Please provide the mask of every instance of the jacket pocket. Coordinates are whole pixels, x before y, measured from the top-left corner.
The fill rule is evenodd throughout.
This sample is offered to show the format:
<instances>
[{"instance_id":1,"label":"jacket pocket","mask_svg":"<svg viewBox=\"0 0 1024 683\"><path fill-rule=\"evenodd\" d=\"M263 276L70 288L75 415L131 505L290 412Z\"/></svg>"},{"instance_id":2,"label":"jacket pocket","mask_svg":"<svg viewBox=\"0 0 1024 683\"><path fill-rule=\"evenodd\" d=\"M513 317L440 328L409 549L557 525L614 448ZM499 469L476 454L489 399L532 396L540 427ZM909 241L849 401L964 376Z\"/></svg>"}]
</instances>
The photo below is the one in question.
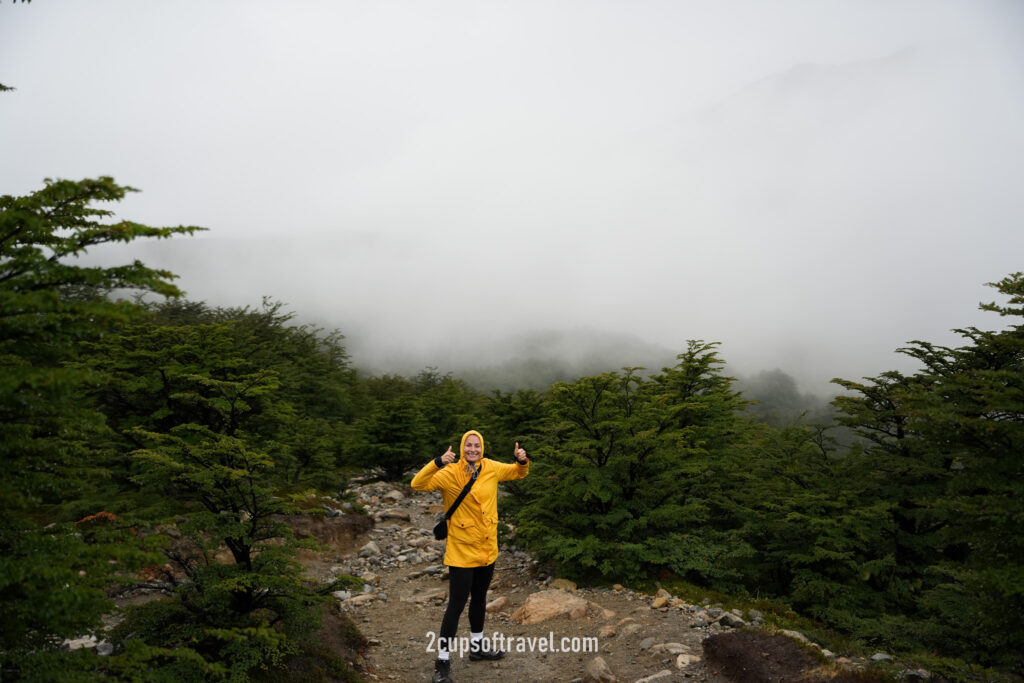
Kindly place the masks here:
<instances>
[{"instance_id":1,"label":"jacket pocket","mask_svg":"<svg viewBox=\"0 0 1024 683\"><path fill-rule=\"evenodd\" d=\"M452 541L459 543L470 545L476 543L479 532L478 527L471 521L458 521L452 520L449 525L449 536Z\"/></svg>"}]
</instances>

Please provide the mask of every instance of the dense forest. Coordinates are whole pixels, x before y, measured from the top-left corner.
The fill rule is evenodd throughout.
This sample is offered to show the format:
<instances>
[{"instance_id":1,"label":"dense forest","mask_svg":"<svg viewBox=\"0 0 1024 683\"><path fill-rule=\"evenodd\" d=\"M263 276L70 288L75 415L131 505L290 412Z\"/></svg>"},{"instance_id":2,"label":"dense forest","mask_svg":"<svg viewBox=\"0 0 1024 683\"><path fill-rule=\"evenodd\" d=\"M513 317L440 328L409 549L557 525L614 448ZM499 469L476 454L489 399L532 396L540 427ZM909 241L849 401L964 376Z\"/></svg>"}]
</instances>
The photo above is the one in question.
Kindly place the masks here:
<instances>
[{"instance_id":1,"label":"dense forest","mask_svg":"<svg viewBox=\"0 0 1024 683\"><path fill-rule=\"evenodd\" d=\"M133 680L271 680L298 657L339 678L353 673L311 642L335 587L304 580L288 516L317 513L316 496L339 496L353 472L401 481L472 427L496 444L523 442L534 462L530 477L511 486L507 509L519 543L563 574L594 583L662 581L766 600L870 646L944 659L948 671L1024 672L1024 326L1024 273L992 284L1002 300L981 305L1004 322L1002 330L961 329L963 345L952 349L917 340L898 350L919 362L916 373L887 372L861 381L834 380L843 391L826 410L778 371L750 379L742 388L726 373L715 343L693 339L665 369L630 368L555 382L542 389L487 390L430 367L412 376L357 373L340 333L300 324L279 302L226 309L184 299L171 274L137 262L113 267L83 267L74 257L106 243L189 235L198 227L155 228L117 219L98 203L121 200L131 189L104 179L50 182L30 196L0 196L0 674L3 680ZM125 610L117 627L108 628L112 587L140 581L152 568L171 567L181 575L172 597ZM114 646L109 654L61 648L65 638L100 634Z\"/></svg>"}]
</instances>

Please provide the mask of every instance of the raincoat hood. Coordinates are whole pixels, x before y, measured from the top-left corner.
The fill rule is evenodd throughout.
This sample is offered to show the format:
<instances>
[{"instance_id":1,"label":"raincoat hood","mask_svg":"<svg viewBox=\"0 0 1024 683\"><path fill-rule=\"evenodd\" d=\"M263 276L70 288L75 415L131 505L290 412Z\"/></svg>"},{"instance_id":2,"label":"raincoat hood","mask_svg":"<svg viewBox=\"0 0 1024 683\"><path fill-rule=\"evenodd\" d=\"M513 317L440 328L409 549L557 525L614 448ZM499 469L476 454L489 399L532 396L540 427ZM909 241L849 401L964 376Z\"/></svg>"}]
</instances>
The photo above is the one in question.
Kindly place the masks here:
<instances>
[{"instance_id":1,"label":"raincoat hood","mask_svg":"<svg viewBox=\"0 0 1024 683\"><path fill-rule=\"evenodd\" d=\"M460 444L460 456L464 461L465 457L465 444L468 437L472 435L476 435L479 438L481 446L480 451L480 457L483 458L484 450L484 440L481 434L475 430L468 430L462 437Z\"/></svg>"}]
</instances>

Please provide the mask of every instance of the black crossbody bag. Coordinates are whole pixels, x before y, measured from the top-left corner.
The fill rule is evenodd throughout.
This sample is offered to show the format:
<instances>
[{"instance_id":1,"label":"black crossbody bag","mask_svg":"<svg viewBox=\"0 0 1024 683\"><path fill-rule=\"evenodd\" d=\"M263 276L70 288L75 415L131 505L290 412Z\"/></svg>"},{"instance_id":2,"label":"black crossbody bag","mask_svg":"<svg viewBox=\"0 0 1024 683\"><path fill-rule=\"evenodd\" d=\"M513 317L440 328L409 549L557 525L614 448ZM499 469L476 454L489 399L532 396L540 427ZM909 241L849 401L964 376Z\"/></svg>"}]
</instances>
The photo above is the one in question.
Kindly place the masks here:
<instances>
[{"instance_id":1,"label":"black crossbody bag","mask_svg":"<svg viewBox=\"0 0 1024 683\"><path fill-rule=\"evenodd\" d=\"M470 490L477 478L480 468L477 467L468 483L464 487L455 501L433 529L433 534L436 540L441 540L447 538L448 532L448 525L447 523Z\"/></svg>"}]
</instances>

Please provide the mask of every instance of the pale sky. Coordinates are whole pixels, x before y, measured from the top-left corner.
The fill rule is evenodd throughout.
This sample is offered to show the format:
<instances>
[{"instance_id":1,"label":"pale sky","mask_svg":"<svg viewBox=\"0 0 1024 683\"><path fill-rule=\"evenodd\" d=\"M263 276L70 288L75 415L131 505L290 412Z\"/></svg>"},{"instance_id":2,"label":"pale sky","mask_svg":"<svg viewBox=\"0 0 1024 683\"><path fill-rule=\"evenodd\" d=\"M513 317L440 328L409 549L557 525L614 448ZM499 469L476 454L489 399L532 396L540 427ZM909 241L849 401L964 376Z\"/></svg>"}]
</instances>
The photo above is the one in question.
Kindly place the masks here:
<instances>
[{"instance_id":1,"label":"pale sky","mask_svg":"<svg viewBox=\"0 0 1024 683\"><path fill-rule=\"evenodd\" d=\"M540 330L586 330L591 336L624 335L678 353L690 337L720 341L722 356L741 373L780 367L817 392L833 376L856 378L900 366L893 349L914 338L953 344L950 328L974 324L990 329L1004 322L975 308L995 293L983 285L1024 267L1024 2L876 0L490 2L362 1L155 3L136 0L36 0L0 6L0 82L18 90L0 94L0 194L26 194L48 177L79 178L107 175L144 191L115 207L120 217L156 225L196 224L211 229L200 237L95 252L94 259L136 258L176 271L188 296L217 305L257 305L264 294L286 302L302 318L341 329L357 362L407 361L448 370L467 362L501 362L511 352L508 343Z\"/></svg>"}]
</instances>

